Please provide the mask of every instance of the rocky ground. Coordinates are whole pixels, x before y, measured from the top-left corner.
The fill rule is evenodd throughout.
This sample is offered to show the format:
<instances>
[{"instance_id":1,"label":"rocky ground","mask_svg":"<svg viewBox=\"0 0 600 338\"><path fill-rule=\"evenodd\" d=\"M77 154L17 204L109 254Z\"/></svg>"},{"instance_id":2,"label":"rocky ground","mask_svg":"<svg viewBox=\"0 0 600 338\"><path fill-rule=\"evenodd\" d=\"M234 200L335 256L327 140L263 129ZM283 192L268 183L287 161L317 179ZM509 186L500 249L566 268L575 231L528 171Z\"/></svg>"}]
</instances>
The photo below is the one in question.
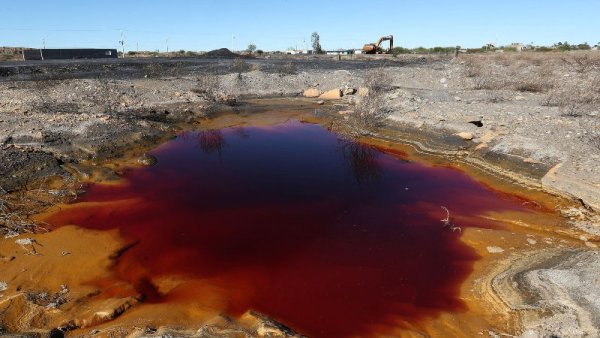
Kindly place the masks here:
<instances>
[{"instance_id":1,"label":"rocky ground","mask_svg":"<svg viewBox=\"0 0 600 338\"><path fill-rule=\"evenodd\" d=\"M506 55L461 55L457 58L411 56L372 60L325 58L293 59L246 59L222 57L182 60L142 60L98 62L14 63L0 64L0 193L5 194L39 183L40 179L55 176L81 178L86 172L85 163L119 157L133 148L156 144L181 128L185 128L220 111L243 112L245 100L258 97L305 97L324 106L349 125L374 111L386 111L380 131L364 132L376 137L392 139L401 132L426 138L419 146L422 151L450 151L461 160L510 178L526 186L569 198L572 203L557 210L575 226L587 232L586 249L539 252L536 260L522 256L509 258L512 263L490 280L490 292L495 292L505 307L521 313L521 333L528 337L556 334L562 336L598 335L600 304L596 301L599 288L596 276L600 269L600 259L595 248L600 231L600 56L596 54L515 54ZM6 217L2 234L9 235L18 230L7 227Z\"/></svg>"}]
</instances>

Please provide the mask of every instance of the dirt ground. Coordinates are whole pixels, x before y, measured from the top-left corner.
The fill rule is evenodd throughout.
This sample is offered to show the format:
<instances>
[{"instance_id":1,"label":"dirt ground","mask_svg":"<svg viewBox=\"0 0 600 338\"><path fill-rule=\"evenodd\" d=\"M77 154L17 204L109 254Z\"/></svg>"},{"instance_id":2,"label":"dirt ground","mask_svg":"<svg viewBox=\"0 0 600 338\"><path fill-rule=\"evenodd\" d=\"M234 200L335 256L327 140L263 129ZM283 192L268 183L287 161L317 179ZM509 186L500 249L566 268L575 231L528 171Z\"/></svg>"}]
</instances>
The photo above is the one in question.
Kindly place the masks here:
<instances>
[{"instance_id":1,"label":"dirt ground","mask_svg":"<svg viewBox=\"0 0 600 338\"><path fill-rule=\"evenodd\" d=\"M544 226L532 220L516 226L520 244L507 239L486 243L490 239L473 233L465 238L485 257L473 278L464 283L473 305L484 309L490 319L500 313L510 313L495 327L492 320L483 321L481 335L496 336L503 334L528 336L597 336L600 325L599 283L600 257L596 248L600 236L600 53L508 53L489 55L461 55L457 58L412 56L339 59L333 57L236 59L228 58L114 60L106 61L14 62L0 64L0 197L2 204L0 259L3 273L0 277L0 325L11 331L40 332L61 324L33 312L40 310L35 298L27 298L7 276L20 274L15 269L31 266L35 276L49 272L33 268L32 257L24 255L14 239L39 237L39 242L60 241L61 236L91 236L66 227L46 234L15 236L24 231L40 231L39 225L29 217L79 193L80 182L117 180L120 166L148 164L143 152L181 130L206 124L223 115L252 115L251 102L258 98L280 98L319 116L349 125L374 110L387 112L382 124L365 134L369 142L406 145L419 157L437 156L504 184L537 197L540 204L548 204L564 222L560 229L532 230ZM249 314L240 332L291 334L265 318ZM94 264L91 272L100 276L110 264L110 252L119 251L118 239L105 239L114 245L100 250L108 255L78 257ZM61 285L78 283L53 276L45 285L59 296ZM136 304L130 299L106 306L120 311L114 318ZM32 315L27 319L10 320L16 309ZM442 325L437 332L456 329L457 325ZM35 289L35 283L20 283L19 287ZM77 289L79 299L91 290ZM159 333L133 330L139 335ZM220 322L215 327L232 329ZM100 320L90 313L89 321ZM472 331L455 331L466 336ZM82 323L71 323L74 329Z\"/></svg>"}]
</instances>

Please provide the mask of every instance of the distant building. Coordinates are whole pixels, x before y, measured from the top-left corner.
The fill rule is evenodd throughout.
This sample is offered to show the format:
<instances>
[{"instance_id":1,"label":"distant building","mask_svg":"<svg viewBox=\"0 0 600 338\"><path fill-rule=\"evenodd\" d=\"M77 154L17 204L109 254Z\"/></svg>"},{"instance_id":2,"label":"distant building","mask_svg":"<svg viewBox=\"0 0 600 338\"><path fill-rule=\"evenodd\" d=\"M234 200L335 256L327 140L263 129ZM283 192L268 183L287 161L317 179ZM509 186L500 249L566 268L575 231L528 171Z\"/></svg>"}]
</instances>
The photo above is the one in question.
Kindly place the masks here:
<instances>
[{"instance_id":1,"label":"distant building","mask_svg":"<svg viewBox=\"0 0 600 338\"><path fill-rule=\"evenodd\" d=\"M513 43L508 47L510 47L516 50L514 51L520 52L524 50L525 48L524 44L520 43Z\"/></svg>"},{"instance_id":2,"label":"distant building","mask_svg":"<svg viewBox=\"0 0 600 338\"><path fill-rule=\"evenodd\" d=\"M118 53L116 49L30 49L23 51L23 59L28 60L46 60L69 59L89 59L112 58L118 58Z\"/></svg>"},{"instance_id":3,"label":"distant building","mask_svg":"<svg viewBox=\"0 0 600 338\"><path fill-rule=\"evenodd\" d=\"M339 49L338 50L334 50L326 51L326 54L329 55L345 55L354 54L354 50L350 49L351 50Z\"/></svg>"},{"instance_id":4,"label":"distant building","mask_svg":"<svg viewBox=\"0 0 600 338\"><path fill-rule=\"evenodd\" d=\"M312 50L300 50L290 49L286 51L286 54L290 55L305 54L311 54L313 53Z\"/></svg>"}]
</instances>

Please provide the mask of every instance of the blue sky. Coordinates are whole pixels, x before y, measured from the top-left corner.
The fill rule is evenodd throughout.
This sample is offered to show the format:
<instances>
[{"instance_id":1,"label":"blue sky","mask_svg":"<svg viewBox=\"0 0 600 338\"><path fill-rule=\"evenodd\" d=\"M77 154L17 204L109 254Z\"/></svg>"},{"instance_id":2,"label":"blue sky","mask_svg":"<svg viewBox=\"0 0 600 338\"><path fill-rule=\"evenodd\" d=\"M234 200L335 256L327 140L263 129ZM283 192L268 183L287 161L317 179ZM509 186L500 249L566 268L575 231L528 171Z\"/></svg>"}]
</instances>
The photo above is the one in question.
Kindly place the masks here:
<instances>
[{"instance_id":1,"label":"blue sky","mask_svg":"<svg viewBox=\"0 0 600 338\"><path fill-rule=\"evenodd\" d=\"M233 35L235 49L244 49L250 42L265 50L283 50L310 44L310 33L318 31L323 49L357 48L383 35L394 34L396 45L408 47L456 46L479 47L488 42L497 42L502 45L514 42L549 44L560 41L575 43L587 42L593 45L600 42L600 0L520 0L489 1L485 0L408 0L298 0L294 1L276 0L247 1L235 0L34 0L23 1L2 0L0 7L0 46L16 46L41 47L44 39L47 48L70 47L117 47L123 30L126 50L165 50L168 42L169 50L208 50L224 47L231 48Z\"/></svg>"}]
</instances>

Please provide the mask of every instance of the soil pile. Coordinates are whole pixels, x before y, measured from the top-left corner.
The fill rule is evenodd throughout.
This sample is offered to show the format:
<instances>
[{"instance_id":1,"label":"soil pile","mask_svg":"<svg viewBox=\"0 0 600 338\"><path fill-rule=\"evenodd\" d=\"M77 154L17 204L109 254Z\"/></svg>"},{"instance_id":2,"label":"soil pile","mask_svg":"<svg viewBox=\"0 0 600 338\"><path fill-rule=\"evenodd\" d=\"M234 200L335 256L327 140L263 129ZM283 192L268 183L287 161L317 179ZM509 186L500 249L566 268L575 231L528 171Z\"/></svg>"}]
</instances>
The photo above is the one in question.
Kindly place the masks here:
<instances>
[{"instance_id":1,"label":"soil pile","mask_svg":"<svg viewBox=\"0 0 600 338\"><path fill-rule=\"evenodd\" d=\"M213 50L206 53L205 56L209 57L222 58L233 58L240 57L240 55L232 52L229 49L225 48L220 48L222 49Z\"/></svg>"}]
</instances>

